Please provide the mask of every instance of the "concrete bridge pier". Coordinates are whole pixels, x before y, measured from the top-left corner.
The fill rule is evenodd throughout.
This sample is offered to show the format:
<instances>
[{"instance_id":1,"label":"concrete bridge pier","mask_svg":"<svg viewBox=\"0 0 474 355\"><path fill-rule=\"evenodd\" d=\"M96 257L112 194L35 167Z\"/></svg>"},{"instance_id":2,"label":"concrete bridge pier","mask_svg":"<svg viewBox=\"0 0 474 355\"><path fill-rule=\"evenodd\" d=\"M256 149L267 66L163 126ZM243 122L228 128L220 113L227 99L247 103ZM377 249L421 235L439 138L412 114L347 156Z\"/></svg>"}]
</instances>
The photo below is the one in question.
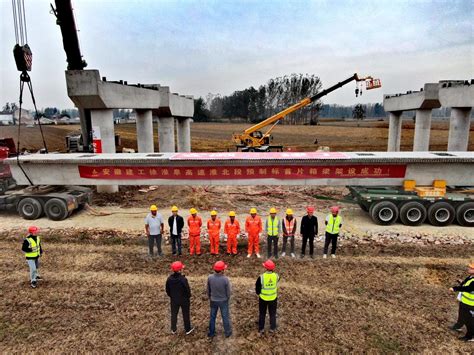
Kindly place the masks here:
<instances>
[{"instance_id":1,"label":"concrete bridge pier","mask_svg":"<svg viewBox=\"0 0 474 355\"><path fill-rule=\"evenodd\" d=\"M454 108L454 106L451 110L450 125L449 131L448 146L448 151L467 151L468 147L470 126L470 119L472 108Z\"/></svg>"},{"instance_id":2,"label":"concrete bridge pier","mask_svg":"<svg viewBox=\"0 0 474 355\"><path fill-rule=\"evenodd\" d=\"M387 151L396 151L394 152L400 151L401 134L402 128L402 120L401 116L403 111L396 111L394 112L389 112L389 123L388 144Z\"/></svg>"},{"instance_id":3,"label":"concrete bridge pier","mask_svg":"<svg viewBox=\"0 0 474 355\"><path fill-rule=\"evenodd\" d=\"M429 151L430 135L431 124L432 110L430 109L417 109L416 112L416 117L414 137L413 147L413 151Z\"/></svg>"},{"instance_id":4,"label":"concrete bridge pier","mask_svg":"<svg viewBox=\"0 0 474 355\"><path fill-rule=\"evenodd\" d=\"M138 153L150 153L154 152L153 127L152 110L144 110L136 109L137 116L136 121L137 139Z\"/></svg>"},{"instance_id":5,"label":"concrete bridge pier","mask_svg":"<svg viewBox=\"0 0 474 355\"><path fill-rule=\"evenodd\" d=\"M116 153L114 128L113 113L113 109L91 109L91 122L93 133L94 150L98 153ZM118 192L118 185L98 185L96 190L100 193L111 193Z\"/></svg>"},{"instance_id":6,"label":"concrete bridge pier","mask_svg":"<svg viewBox=\"0 0 474 355\"><path fill-rule=\"evenodd\" d=\"M159 147L159 152L175 152L175 148L174 125L174 117L158 117L158 125Z\"/></svg>"},{"instance_id":7,"label":"concrete bridge pier","mask_svg":"<svg viewBox=\"0 0 474 355\"><path fill-rule=\"evenodd\" d=\"M177 119L177 151L180 152L191 152L191 136L190 125L193 119L189 118L180 118L182 119Z\"/></svg>"}]
</instances>

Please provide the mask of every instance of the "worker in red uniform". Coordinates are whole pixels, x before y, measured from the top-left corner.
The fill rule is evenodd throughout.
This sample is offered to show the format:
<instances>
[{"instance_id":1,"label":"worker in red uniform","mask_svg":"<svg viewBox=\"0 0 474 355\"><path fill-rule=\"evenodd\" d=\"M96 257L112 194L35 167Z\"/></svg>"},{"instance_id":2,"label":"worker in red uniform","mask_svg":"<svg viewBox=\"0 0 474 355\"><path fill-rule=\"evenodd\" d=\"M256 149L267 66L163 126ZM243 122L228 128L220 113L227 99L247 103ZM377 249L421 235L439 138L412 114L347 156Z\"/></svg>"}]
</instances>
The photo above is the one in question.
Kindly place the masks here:
<instances>
[{"instance_id":1,"label":"worker in red uniform","mask_svg":"<svg viewBox=\"0 0 474 355\"><path fill-rule=\"evenodd\" d=\"M235 217L236 216L235 211L229 211L229 217L226 222L224 228L224 232L227 236L227 255L237 255L237 238L240 233L240 225L238 221Z\"/></svg>"},{"instance_id":2,"label":"worker in red uniform","mask_svg":"<svg viewBox=\"0 0 474 355\"><path fill-rule=\"evenodd\" d=\"M190 211L191 216L189 216L187 221L189 234L190 255L194 255L194 252L197 256L201 255L200 242L200 238L202 223L201 217L197 215L197 211L195 208L191 208Z\"/></svg>"},{"instance_id":3,"label":"worker in red uniform","mask_svg":"<svg viewBox=\"0 0 474 355\"><path fill-rule=\"evenodd\" d=\"M219 245L221 225L221 222L219 218L217 218L217 211L213 210L212 212L211 210L211 217L207 222L207 228L209 237L210 247L210 251L211 255L218 255L219 253Z\"/></svg>"},{"instance_id":4,"label":"worker in red uniform","mask_svg":"<svg viewBox=\"0 0 474 355\"><path fill-rule=\"evenodd\" d=\"M261 218L257 214L256 208L251 208L249 217L247 217L245 224L245 231L248 235L248 253L247 257L250 258L254 250L257 257L260 258L259 249L259 237L261 232L263 228L262 226L262 222Z\"/></svg>"}]
</instances>

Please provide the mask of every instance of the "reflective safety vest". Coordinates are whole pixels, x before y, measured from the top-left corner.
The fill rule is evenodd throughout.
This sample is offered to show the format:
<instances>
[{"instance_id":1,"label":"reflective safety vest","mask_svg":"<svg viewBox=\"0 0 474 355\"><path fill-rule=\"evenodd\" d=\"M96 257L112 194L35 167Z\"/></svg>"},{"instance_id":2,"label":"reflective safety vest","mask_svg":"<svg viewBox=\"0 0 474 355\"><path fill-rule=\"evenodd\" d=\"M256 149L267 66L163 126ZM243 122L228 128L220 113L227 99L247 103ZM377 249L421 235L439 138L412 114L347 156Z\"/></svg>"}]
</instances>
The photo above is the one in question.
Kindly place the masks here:
<instances>
[{"instance_id":1,"label":"reflective safety vest","mask_svg":"<svg viewBox=\"0 0 474 355\"><path fill-rule=\"evenodd\" d=\"M30 237L24 238L28 241L29 245L29 247L33 250L30 252L26 252L25 255L26 258L32 258L39 257L40 255L40 238L38 235L36 238L36 243L35 240L32 238Z\"/></svg>"},{"instance_id":2,"label":"reflective safety vest","mask_svg":"<svg viewBox=\"0 0 474 355\"><path fill-rule=\"evenodd\" d=\"M340 226L342 219L340 215L337 215L335 218L331 213L329 216L329 220L326 227L326 232L330 233L331 234L338 234L340 229Z\"/></svg>"},{"instance_id":3,"label":"reflective safety vest","mask_svg":"<svg viewBox=\"0 0 474 355\"><path fill-rule=\"evenodd\" d=\"M461 295L461 302L467 305L474 307L474 292L462 292ZM470 279L462 286L468 286L472 283L474 282L474 277Z\"/></svg>"},{"instance_id":4,"label":"reflective safety vest","mask_svg":"<svg viewBox=\"0 0 474 355\"><path fill-rule=\"evenodd\" d=\"M270 217L268 217L267 222L267 234L270 236L277 236L279 231L279 221L278 217L274 216L276 217L273 219Z\"/></svg>"},{"instance_id":5,"label":"reflective safety vest","mask_svg":"<svg viewBox=\"0 0 474 355\"><path fill-rule=\"evenodd\" d=\"M260 276L261 284L260 298L265 301L272 301L277 298L278 280L278 274L274 272L265 272Z\"/></svg>"},{"instance_id":6,"label":"reflective safety vest","mask_svg":"<svg viewBox=\"0 0 474 355\"><path fill-rule=\"evenodd\" d=\"M284 218L285 230L286 228L287 233L284 235L288 236L290 236L294 235L293 232L292 234L296 219L293 217L290 222L287 218Z\"/></svg>"}]
</instances>

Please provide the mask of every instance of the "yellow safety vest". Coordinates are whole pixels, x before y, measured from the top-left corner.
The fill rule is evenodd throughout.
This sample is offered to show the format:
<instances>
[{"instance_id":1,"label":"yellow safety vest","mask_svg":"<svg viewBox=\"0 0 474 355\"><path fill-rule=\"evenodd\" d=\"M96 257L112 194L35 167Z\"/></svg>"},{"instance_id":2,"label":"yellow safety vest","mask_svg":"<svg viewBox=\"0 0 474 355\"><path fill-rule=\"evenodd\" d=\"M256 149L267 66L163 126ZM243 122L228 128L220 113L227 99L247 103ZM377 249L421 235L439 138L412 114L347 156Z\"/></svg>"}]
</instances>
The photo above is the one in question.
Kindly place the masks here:
<instances>
[{"instance_id":1,"label":"yellow safety vest","mask_svg":"<svg viewBox=\"0 0 474 355\"><path fill-rule=\"evenodd\" d=\"M29 245L32 250L31 252L26 252L25 255L26 258L32 258L40 256L40 238L38 235L36 243L31 237L27 237L26 240L28 241Z\"/></svg>"},{"instance_id":2,"label":"yellow safety vest","mask_svg":"<svg viewBox=\"0 0 474 355\"><path fill-rule=\"evenodd\" d=\"M272 218L270 217L268 217L267 222L267 234L270 236L276 236L278 235L279 227L279 222L278 217L274 216L276 217L272 220Z\"/></svg>"},{"instance_id":3,"label":"yellow safety vest","mask_svg":"<svg viewBox=\"0 0 474 355\"><path fill-rule=\"evenodd\" d=\"M334 219L334 217L331 213L329 216L329 220L326 227L326 232L330 233L331 234L338 234L340 229L341 220L342 220L340 215L337 215Z\"/></svg>"},{"instance_id":4,"label":"yellow safety vest","mask_svg":"<svg viewBox=\"0 0 474 355\"><path fill-rule=\"evenodd\" d=\"M462 292L461 295L461 302L467 305L472 306L474 307L474 292ZM474 283L474 278L472 278L466 282L463 286L469 286L473 281Z\"/></svg>"},{"instance_id":5,"label":"yellow safety vest","mask_svg":"<svg viewBox=\"0 0 474 355\"><path fill-rule=\"evenodd\" d=\"M278 278L278 274L273 272L270 273L266 272L260 276L260 278L262 286L260 293L260 298L265 301L272 301L276 299L277 298Z\"/></svg>"}]
</instances>

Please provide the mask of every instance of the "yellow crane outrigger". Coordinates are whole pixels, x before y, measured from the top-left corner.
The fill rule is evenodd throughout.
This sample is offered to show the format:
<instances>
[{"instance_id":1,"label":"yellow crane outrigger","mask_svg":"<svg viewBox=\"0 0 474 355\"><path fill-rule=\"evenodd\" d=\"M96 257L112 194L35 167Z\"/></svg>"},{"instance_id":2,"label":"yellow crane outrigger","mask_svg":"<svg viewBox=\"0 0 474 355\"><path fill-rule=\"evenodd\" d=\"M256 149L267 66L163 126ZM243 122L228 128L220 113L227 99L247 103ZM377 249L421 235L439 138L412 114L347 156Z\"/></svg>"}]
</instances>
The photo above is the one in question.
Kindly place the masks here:
<instances>
[{"instance_id":1,"label":"yellow crane outrigger","mask_svg":"<svg viewBox=\"0 0 474 355\"><path fill-rule=\"evenodd\" d=\"M356 72L353 76L332 86L313 96L305 98L293 105L251 127L247 129L242 133L233 133L233 141L236 145L236 148L245 151L253 152L254 151L269 151L270 149L271 132L279 121L286 117L289 114L299 109L308 105L335 90L353 81L359 82L364 81L366 82L366 90L369 90L381 87L381 81L370 76L360 78ZM259 130L269 125L273 125L264 133Z\"/></svg>"}]
</instances>

